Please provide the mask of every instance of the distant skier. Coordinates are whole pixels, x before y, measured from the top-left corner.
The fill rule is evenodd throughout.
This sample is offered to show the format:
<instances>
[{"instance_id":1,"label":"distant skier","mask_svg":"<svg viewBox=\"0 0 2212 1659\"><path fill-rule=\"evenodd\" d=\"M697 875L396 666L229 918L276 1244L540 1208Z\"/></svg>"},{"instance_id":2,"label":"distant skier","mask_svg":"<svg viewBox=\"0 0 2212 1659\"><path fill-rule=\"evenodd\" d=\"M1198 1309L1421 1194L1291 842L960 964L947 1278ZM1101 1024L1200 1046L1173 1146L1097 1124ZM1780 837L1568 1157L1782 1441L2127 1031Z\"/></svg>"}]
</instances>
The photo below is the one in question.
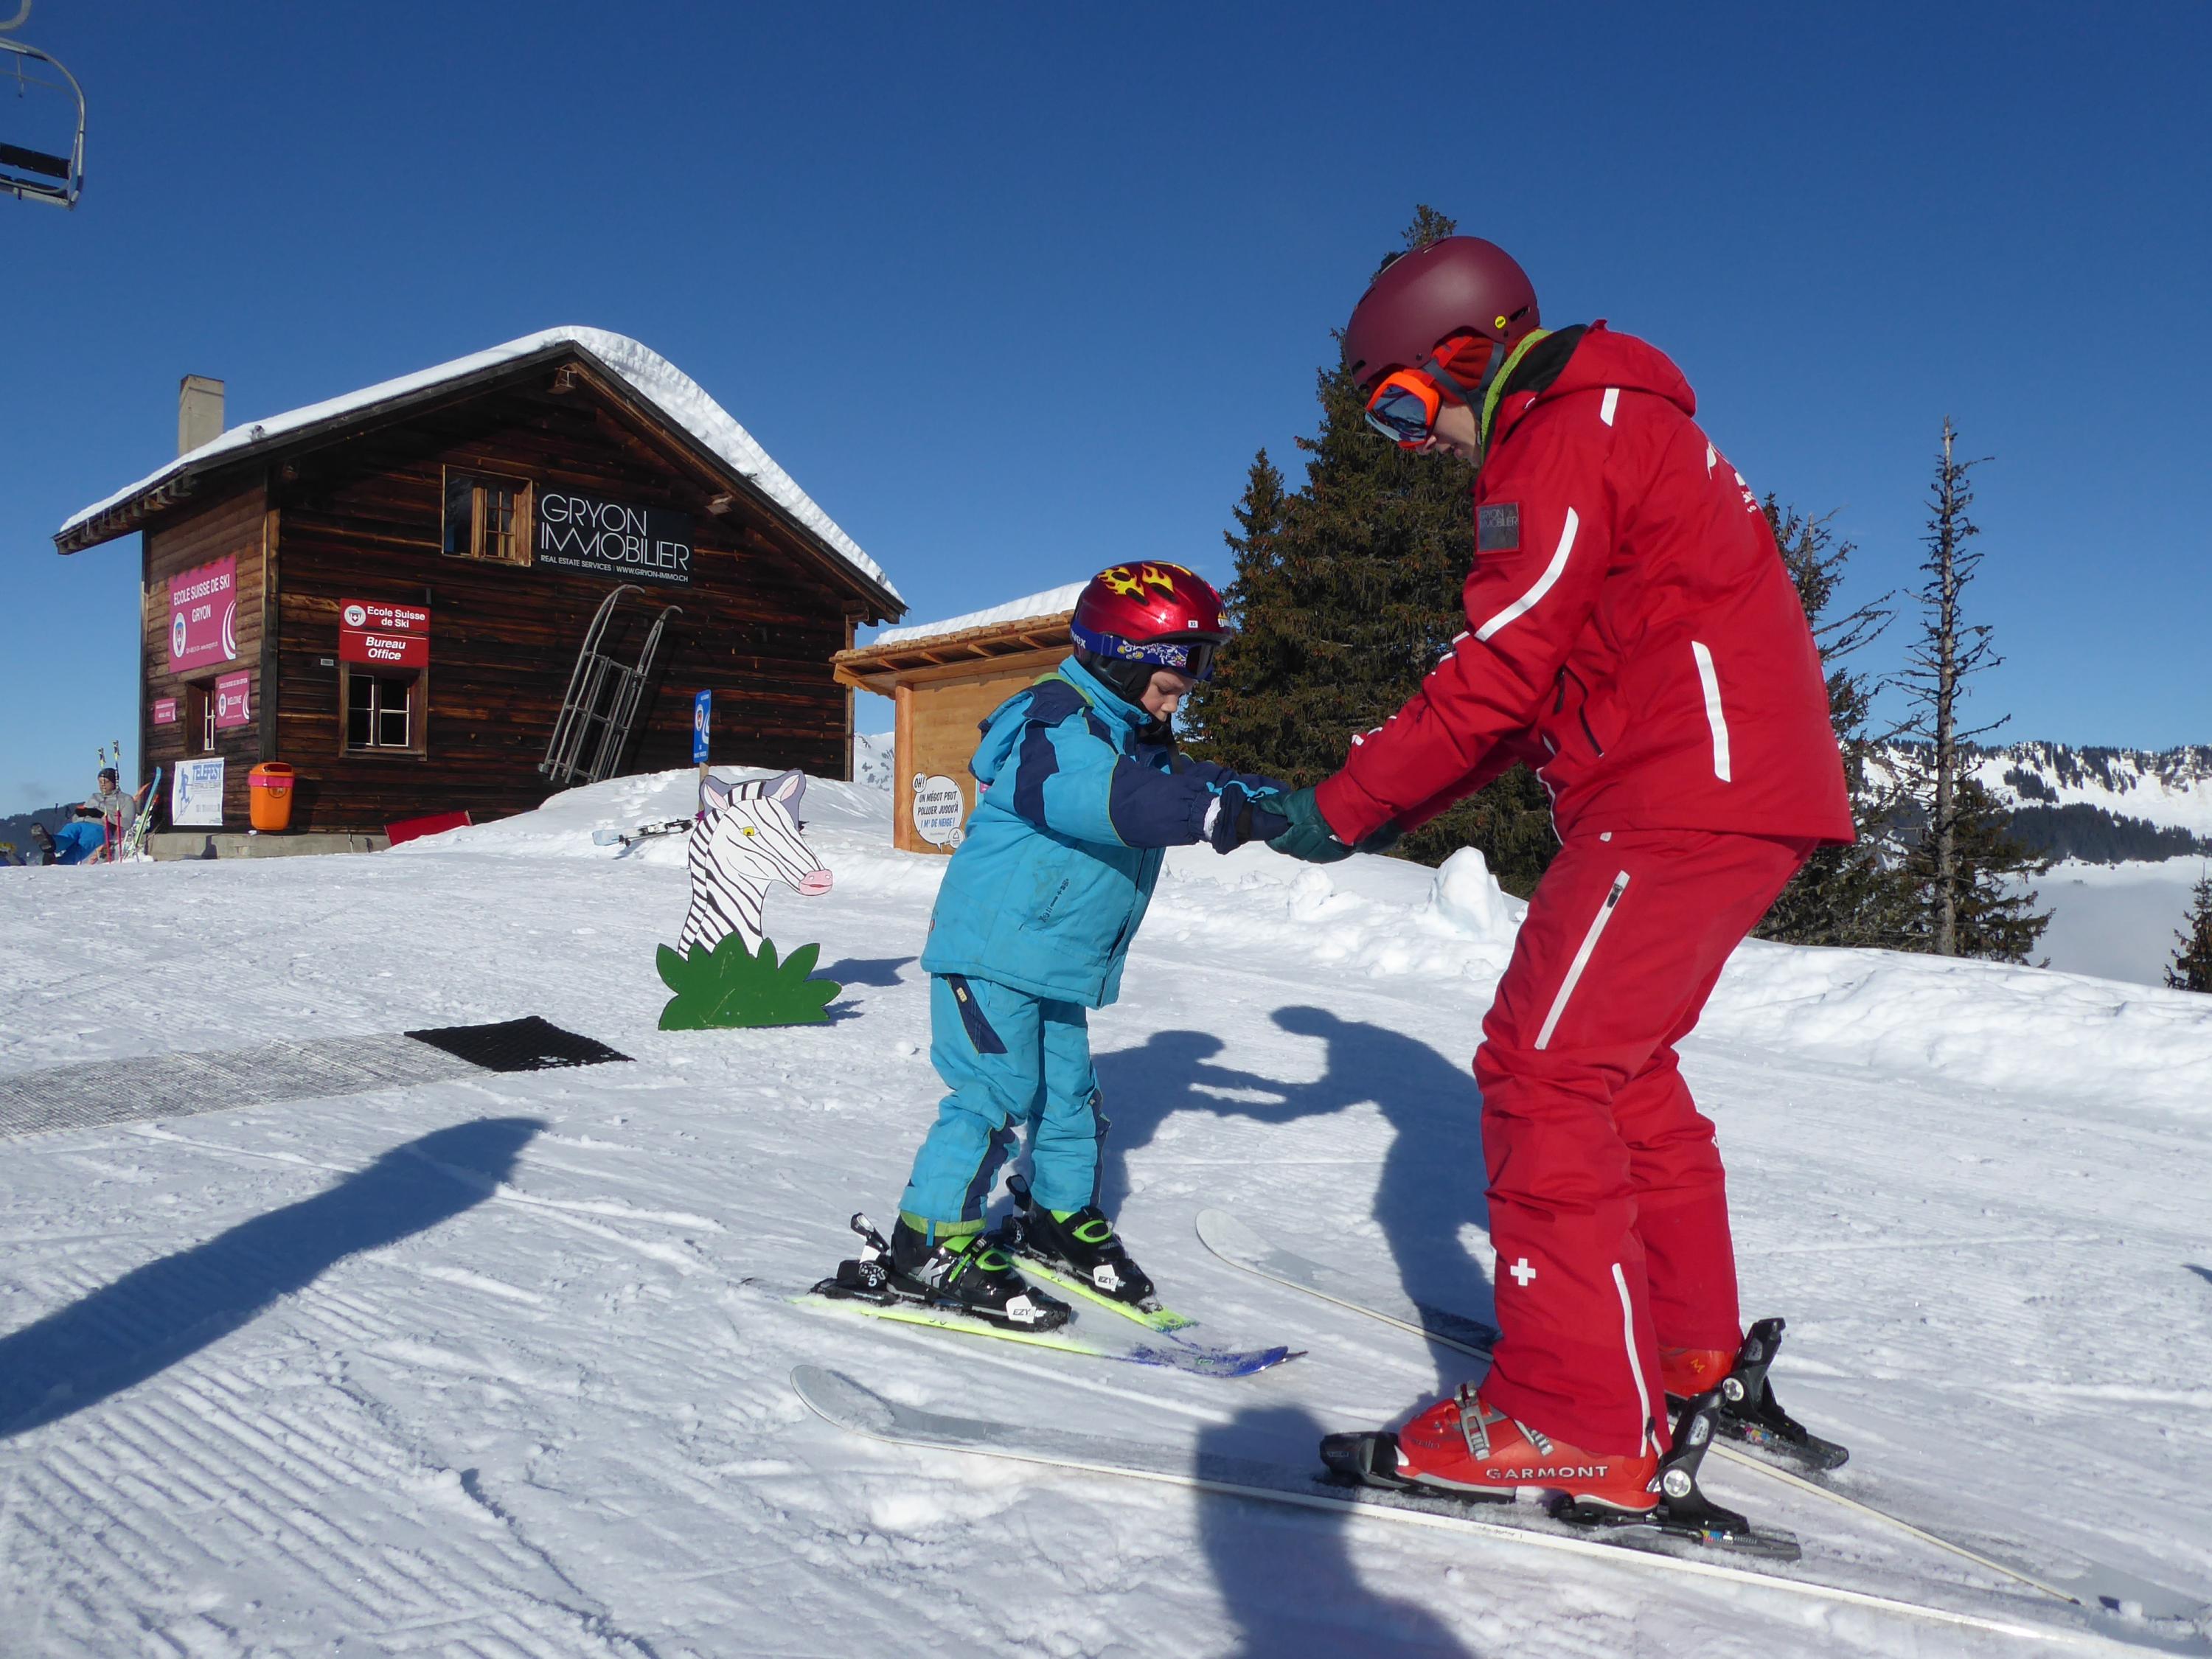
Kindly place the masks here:
<instances>
[{"instance_id":1,"label":"distant skier","mask_svg":"<svg viewBox=\"0 0 2212 1659\"><path fill-rule=\"evenodd\" d=\"M1293 827L1278 848L1322 862L1346 856L1362 838L1420 824L1525 758L1547 783L1562 846L1534 896L1477 1052L1500 1341L1486 1376L1423 1412L1395 1437L1332 1437L1332 1463L1371 1456L1385 1479L1494 1492L1540 1486L1615 1511L1653 1511L1657 1459L1670 1444L1665 1396L1701 1394L1727 1376L1743 1342L1722 1161L1677 1067L1676 1045L1692 1029L1727 958L1819 843L1850 842L1853 830L1818 650L1755 495L1692 420L1695 398L1676 366L1651 345L1594 324L1546 331L1529 278L1494 244L1457 235L1388 262L1351 315L1344 349L1375 428L1409 450L1447 450L1477 465L1475 564L1464 590L1468 628L1403 709L1355 743L1340 772L1282 803Z\"/></svg>"},{"instance_id":2,"label":"distant skier","mask_svg":"<svg viewBox=\"0 0 2212 1659\"><path fill-rule=\"evenodd\" d=\"M986 1208L1018 1127L1026 1133L1033 1169L1025 1214L1026 1246L1115 1299L1138 1304L1153 1291L1099 1206L1100 1158L1108 1126L1090 1053L1086 1012L1116 1000L1127 949L1146 912L1167 847L1208 842L1223 852L1286 830L1269 804L1283 786L1179 754L1168 722L1229 635L1214 589L1176 564L1142 561L1103 572L1085 587L1073 616L1073 657L989 715L970 767L981 797L942 881L921 965L932 977L933 1062L949 1091L915 1158L890 1244L890 1288L907 1297L948 1304L997 1323L1042 1330L1066 1322L1067 1304L1025 1285L1008 1253L983 1235Z\"/></svg>"}]
</instances>

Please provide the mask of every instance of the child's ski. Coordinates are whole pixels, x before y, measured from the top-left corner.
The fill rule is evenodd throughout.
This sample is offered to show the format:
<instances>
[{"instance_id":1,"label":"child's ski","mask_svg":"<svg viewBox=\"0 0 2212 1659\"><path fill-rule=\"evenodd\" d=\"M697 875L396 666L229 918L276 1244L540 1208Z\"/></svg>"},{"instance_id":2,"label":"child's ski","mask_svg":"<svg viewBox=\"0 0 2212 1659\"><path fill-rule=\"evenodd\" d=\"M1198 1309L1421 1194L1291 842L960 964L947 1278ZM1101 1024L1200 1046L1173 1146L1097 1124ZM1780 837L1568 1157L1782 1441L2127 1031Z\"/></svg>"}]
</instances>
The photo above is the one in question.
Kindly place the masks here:
<instances>
[{"instance_id":1,"label":"child's ski","mask_svg":"<svg viewBox=\"0 0 2212 1659\"><path fill-rule=\"evenodd\" d=\"M1200 1212L1195 1223L1200 1240L1219 1258L1232 1266L1480 1358L1487 1359L1498 1333L1487 1324L1432 1309L1276 1246L1231 1212L1211 1207ZM1717 1455L1899 1529L1920 1541L1948 1552L2063 1601L2079 1605L2079 1598L2034 1577L1923 1528L1905 1519L1759 1456L1717 1440L1711 1449Z\"/></svg>"},{"instance_id":2,"label":"child's ski","mask_svg":"<svg viewBox=\"0 0 2212 1659\"><path fill-rule=\"evenodd\" d=\"M1706 1558L1703 1547L1633 1529L1599 1532L1572 1528L1533 1507L1507 1504L1474 1506L1442 1498L1337 1483L1317 1471L1257 1460L1093 1436L1027 1424L959 1419L917 1410L885 1399L850 1379L819 1367L802 1364L792 1372L792 1385L807 1407L840 1428L894 1444L962 1452L1220 1492L1324 1510L1408 1522L1613 1561L1638 1560L1661 1570L1886 1612L1923 1620L2042 1642L2078 1639L2076 1632L1918 1602Z\"/></svg>"},{"instance_id":3,"label":"child's ski","mask_svg":"<svg viewBox=\"0 0 2212 1659\"><path fill-rule=\"evenodd\" d=\"M1169 1334L1190 1328L1199 1322L1155 1303L1151 1308L1122 1302L1104 1295L1086 1280L1025 1249L1011 1248L1023 1273L1083 1297L1093 1304L1132 1321L1158 1334Z\"/></svg>"},{"instance_id":4,"label":"child's ski","mask_svg":"<svg viewBox=\"0 0 2212 1659\"><path fill-rule=\"evenodd\" d=\"M1179 1341L1121 1348L1092 1341L1068 1326L1045 1331L1030 1331L994 1323L949 1308L895 1297L886 1302L854 1295L831 1295L819 1288L790 1298L796 1305L820 1311L851 1315L988 1338L1060 1352L1207 1376L1235 1378L1249 1376L1298 1357L1300 1352L1282 1346L1249 1351L1216 1349Z\"/></svg>"}]
</instances>

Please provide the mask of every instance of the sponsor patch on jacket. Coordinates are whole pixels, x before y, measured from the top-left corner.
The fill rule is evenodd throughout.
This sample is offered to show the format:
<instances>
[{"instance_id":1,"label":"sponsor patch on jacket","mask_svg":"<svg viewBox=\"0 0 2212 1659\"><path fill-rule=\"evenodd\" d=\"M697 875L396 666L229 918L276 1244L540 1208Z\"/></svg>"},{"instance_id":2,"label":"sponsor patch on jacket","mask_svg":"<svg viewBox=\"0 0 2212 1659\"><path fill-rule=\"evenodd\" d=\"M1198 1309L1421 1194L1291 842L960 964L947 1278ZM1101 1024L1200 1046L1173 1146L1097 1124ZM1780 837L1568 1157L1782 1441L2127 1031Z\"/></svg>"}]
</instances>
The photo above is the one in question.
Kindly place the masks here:
<instances>
[{"instance_id":1,"label":"sponsor patch on jacket","mask_svg":"<svg viewBox=\"0 0 2212 1659\"><path fill-rule=\"evenodd\" d=\"M1517 502L1483 504L1478 507L1478 532L1476 550L1478 553L1517 551L1519 547L1520 508Z\"/></svg>"}]
</instances>

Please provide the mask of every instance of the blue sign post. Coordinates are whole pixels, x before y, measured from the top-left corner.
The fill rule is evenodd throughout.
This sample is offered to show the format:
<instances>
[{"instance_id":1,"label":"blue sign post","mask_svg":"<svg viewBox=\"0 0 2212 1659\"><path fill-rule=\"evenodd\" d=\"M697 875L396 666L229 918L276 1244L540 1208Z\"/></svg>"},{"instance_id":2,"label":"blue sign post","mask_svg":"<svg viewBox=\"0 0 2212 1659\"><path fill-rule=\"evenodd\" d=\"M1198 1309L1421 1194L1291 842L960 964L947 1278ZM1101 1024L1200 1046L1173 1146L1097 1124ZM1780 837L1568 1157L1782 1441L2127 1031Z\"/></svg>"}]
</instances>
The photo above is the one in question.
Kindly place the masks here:
<instances>
[{"instance_id":1,"label":"blue sign post","mask_svg":"<svg viewBox=\"0 0 2212 1659\"><path fill-rule=\"evenodd\" d=\"M712 696L711 690L702 690L695 695L692 754L698 773L696 812L702 817L705 810L704 789L709 771L708 757Z\"/></svg>"}]
</instances>

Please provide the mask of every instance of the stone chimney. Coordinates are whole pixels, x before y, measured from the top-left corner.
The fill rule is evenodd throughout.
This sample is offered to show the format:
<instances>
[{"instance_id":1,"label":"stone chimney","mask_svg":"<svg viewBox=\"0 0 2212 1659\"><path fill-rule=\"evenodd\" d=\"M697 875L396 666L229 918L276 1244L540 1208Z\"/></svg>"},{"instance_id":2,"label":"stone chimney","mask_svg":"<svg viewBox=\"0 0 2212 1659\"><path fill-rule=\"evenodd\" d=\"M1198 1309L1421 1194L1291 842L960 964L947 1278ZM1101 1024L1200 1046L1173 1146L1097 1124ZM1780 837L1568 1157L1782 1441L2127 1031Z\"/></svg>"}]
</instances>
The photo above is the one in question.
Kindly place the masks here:
<instances>
[{"instance_id":1,"label":"stone chimney","mask_svg":"<svg viewBox=\"0 0 2212 1659\"><path fill-rule=\"evenodd\" d=\"M179 399L178 455L185 455L220 436L224 428L225 383L222 380L190 374L181 380Z\"/></svg>"}]
</instances>

